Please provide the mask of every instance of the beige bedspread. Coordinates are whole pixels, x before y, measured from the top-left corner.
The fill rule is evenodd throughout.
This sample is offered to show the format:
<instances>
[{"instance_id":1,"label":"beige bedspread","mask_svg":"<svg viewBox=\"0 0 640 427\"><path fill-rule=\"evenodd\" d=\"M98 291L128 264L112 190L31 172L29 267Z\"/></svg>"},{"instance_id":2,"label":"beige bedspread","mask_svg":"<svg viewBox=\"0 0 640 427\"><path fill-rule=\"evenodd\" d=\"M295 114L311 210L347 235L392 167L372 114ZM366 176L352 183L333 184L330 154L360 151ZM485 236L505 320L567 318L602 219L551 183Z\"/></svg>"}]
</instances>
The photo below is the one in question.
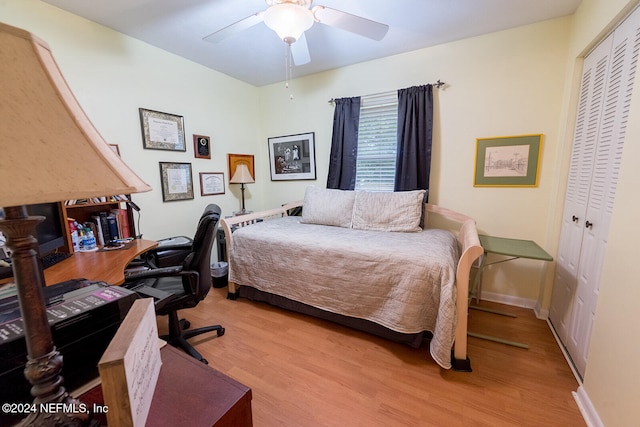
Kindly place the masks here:
<instances>
[{"instance_id":1,"label":"beige bedspread","mask_svg":"<svg viewBox=\"0 0 640 427\"><path fill-rule=\"evenodd\" d=\"M444 368L451 368L450 353L453 342L456 319L455 275L459 251L455 236L446 230L428 230L412 233L356 230L338 227L300 223L300 217L286 217L243 227L233 233L233 246L229 250L229 280L244 286L250 286L328 311L369 320L401 333L433 332L429 350L435 361Z\"/></svg>"}]
</instances>

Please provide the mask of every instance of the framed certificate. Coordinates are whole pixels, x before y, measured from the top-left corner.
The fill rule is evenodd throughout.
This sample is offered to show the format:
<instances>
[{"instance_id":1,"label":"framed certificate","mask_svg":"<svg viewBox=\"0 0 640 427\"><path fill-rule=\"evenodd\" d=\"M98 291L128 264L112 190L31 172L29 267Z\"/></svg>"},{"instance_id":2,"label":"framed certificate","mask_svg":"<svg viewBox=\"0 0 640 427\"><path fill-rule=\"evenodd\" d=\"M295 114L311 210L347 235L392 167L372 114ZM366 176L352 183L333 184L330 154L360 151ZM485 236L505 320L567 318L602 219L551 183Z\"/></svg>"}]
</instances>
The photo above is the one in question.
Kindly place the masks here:
<instances>
[{"instance_id":1,"label":"framed certificate","mask_svg":"<svg viewBox=\"0 0 640 427\"><path fill-rule=\"evenodd\" d=\"M186 151L183 117L177 115L139 108L143 141L143 147L146 149L152 149L176 151Z\"/></svg>"},{"instance_id":2,"label":"framed certificate","mask_svg":"<svg viewBox=\"0 0 640 427\"><path fill-rule=\"evenodd\" d=\"M163 202L194 199L192 176L191 163L186 163L160 162L160 170L162 186Z\"/></svg>"},{"instance_id":3,"label":"framed certificate","mask_svg":"<svg viewBox=\"0 0 640 427\"><path fill-rule=\"evenodd\" d=\"M216 195L225 193L224 178L224 172L201 172L199 174L200 178L201 196Z\"/></svg>"}]
</instances>

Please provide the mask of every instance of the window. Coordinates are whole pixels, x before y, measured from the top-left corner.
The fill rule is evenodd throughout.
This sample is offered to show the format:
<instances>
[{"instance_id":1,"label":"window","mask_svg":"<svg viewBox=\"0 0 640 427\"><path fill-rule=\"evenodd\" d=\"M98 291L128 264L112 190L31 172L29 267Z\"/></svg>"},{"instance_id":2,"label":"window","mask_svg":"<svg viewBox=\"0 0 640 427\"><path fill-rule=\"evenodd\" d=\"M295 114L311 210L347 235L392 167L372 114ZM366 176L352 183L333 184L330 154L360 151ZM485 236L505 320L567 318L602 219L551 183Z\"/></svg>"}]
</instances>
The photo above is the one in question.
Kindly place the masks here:
<instances>
[{"instance_id":1,"label":"window","mask_svg":"<svg viewBox=\"0 0 640 427\"><path fill-rule=\"evenodd\" d=\"M381 191L394 191L397 142L397 111L398 107L397 92L393 91L380 94L361 97L360 117L358 133L358 143L356 165L356 177L355 190Z\"/></svg>"}]
</instances>

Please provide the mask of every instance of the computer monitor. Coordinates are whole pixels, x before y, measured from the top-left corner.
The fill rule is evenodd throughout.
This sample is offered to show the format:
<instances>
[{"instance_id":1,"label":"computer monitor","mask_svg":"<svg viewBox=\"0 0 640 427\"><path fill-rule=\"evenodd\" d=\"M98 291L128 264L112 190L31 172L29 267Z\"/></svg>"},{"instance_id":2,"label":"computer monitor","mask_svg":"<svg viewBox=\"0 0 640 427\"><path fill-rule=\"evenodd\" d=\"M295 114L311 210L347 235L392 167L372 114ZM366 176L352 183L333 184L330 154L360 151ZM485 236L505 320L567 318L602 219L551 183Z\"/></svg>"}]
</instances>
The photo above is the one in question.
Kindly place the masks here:
<instances>
[{"instance_id":1,"label":"computer monitor","mask_svg":"<svg viewBox=\"0 0 640 427\"><path fill-rule=\"evenodd\" d=\"M65 246L65 240L64 236L65 230L63 226L61 214L58 203L43 203L41 204L27 205L27 210L29 215L38 216L44 216L45 220L37 226L35 232L38 243L40 257L47 255L56 251L56 250Z\"/></svg>"}]
</instances>

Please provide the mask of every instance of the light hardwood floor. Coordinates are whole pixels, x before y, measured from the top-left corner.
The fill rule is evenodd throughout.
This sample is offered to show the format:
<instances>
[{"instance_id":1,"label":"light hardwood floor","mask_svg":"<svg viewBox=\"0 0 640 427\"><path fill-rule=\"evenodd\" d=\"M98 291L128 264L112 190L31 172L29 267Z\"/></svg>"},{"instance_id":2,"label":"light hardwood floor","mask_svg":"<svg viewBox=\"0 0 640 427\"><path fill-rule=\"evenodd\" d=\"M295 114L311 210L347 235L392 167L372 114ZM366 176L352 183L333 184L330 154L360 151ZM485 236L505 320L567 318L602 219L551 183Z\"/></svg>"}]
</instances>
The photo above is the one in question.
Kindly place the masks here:
<instances>
[{"instance_id":1,"label":"light hardwood floor","mask_svg":"<svg viewBox=\"0 0 640 427\"><path fill-rule=\"evenodd\" d=\"M180 312L196 327L221 322L226 329L226 335L207 334L191 340L212 366L251 388L254 426L258 427L347 426L585 426L571 392L579 388L546 323L537 319L530 310L487 303L482 304L511 311L519 315L516 319L470 310L470 330L528 343L531 347L526 350L469 337L469 351L473 372L466 373L443 370L431 359L426 346L416 349L393 343L331 323L242 299L231 301L226 299L226 288L212 290L196 308ZM166 331L166 319L160 318L159 332Z\"/></svg>"}]
</instances>

